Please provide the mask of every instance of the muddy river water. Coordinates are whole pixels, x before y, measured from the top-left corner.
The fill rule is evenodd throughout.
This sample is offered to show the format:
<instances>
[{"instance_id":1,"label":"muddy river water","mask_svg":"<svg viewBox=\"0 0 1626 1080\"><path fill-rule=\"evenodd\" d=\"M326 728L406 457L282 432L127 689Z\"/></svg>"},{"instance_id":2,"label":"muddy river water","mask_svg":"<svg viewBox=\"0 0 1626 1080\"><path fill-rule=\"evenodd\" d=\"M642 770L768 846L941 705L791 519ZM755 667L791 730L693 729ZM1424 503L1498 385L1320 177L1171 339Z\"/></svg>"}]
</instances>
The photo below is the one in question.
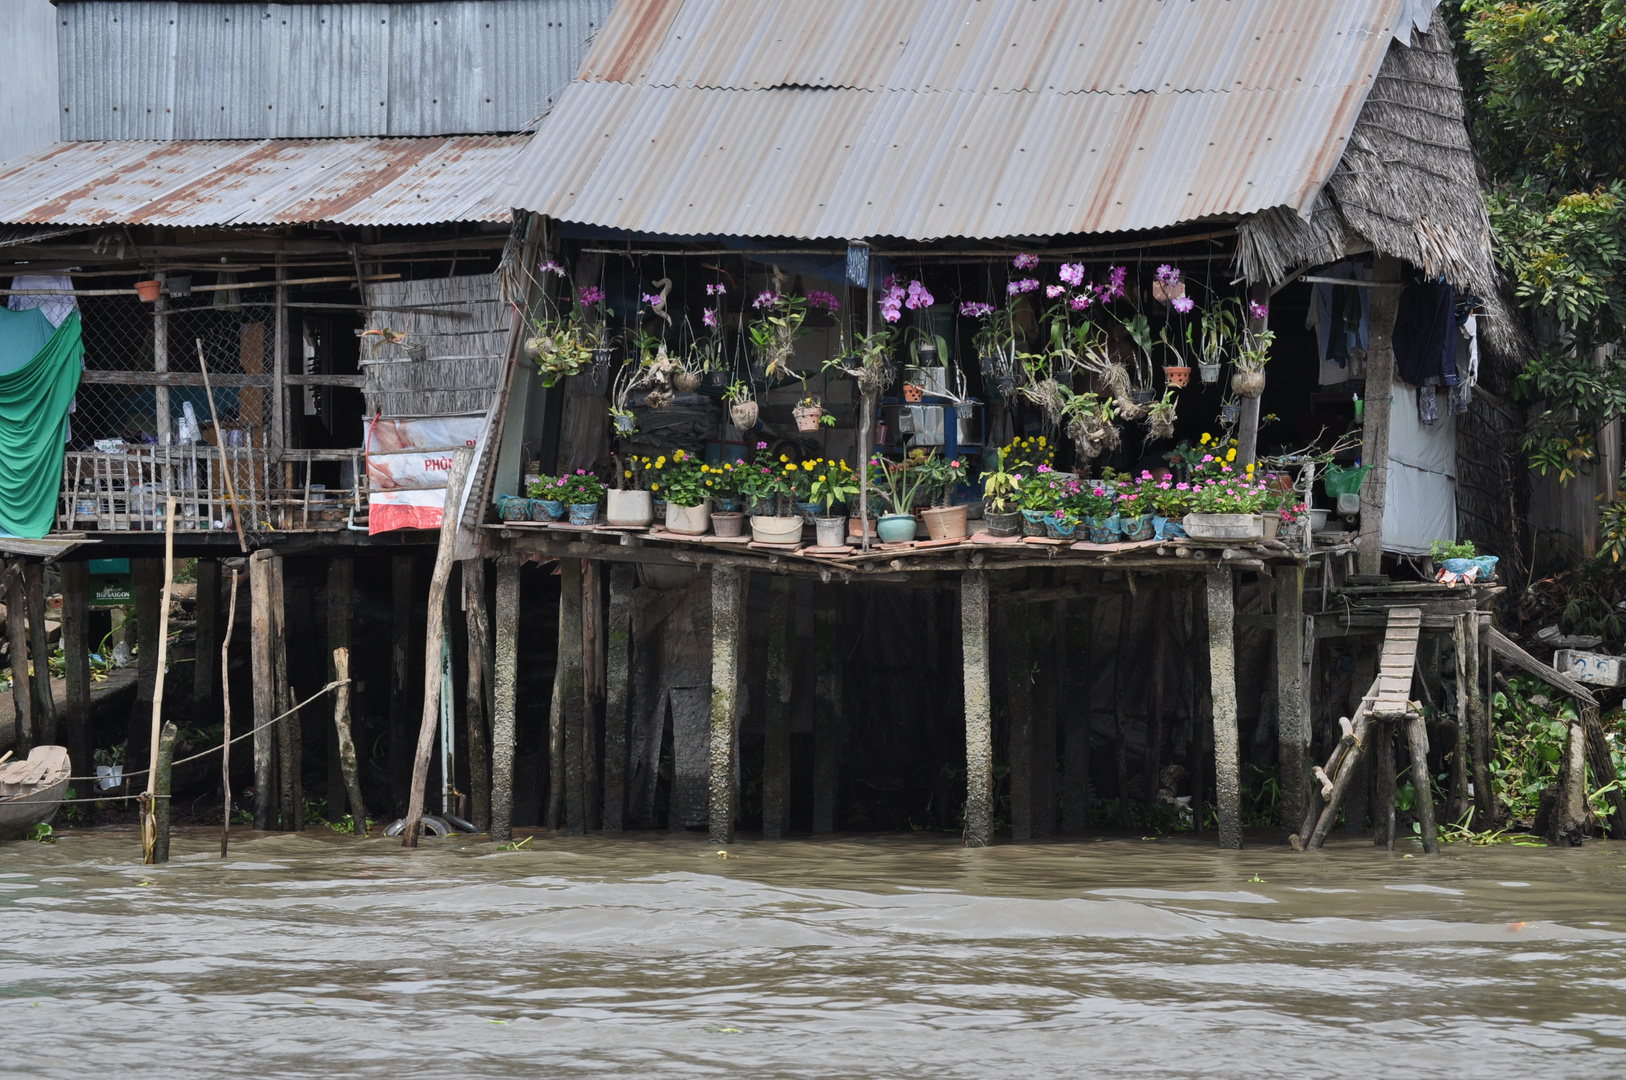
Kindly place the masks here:
<instances>
[{"instance_id":1,"label":"muddy river water","mask_svg":"<svg viewBox=\"0 0 1626 1080\"><path fill-rule=\"evenodd\" d=\"M1351 841L1310 857L1268 845L1228 854L1195 840L1081 840L965 851L949 838L919 836L737 843L725 858L696 835L534 840L528 850L506 851L489 842L431 841L414 854L389 841L322 835L239 837L222 863L214 833L179 831L171 865L142 868L135 833L106 833L0 846L0 1074L40 1077L518 1077L527 1076L956 1077L1619 1077L1626 1074L1626 845L1597 842L1577 851L1454 848L1437 858L1391 856Z\"/></svg>"}]
</instances>

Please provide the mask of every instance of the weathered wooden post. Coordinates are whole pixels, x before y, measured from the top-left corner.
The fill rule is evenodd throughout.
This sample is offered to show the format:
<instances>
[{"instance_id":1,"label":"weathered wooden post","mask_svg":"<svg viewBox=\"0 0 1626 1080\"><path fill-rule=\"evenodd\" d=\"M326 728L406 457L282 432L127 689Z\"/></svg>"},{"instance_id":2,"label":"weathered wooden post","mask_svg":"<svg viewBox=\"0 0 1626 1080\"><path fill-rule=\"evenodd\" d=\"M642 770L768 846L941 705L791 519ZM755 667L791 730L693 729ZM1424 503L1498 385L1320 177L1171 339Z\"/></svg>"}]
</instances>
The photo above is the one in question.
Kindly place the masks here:
<instances>
[{"instance_id":1,"label":"weathered wooden post","mask_svg":"<svg viewBox=\"0 0 1626 1080\"><path fill-rule=\"evenodd\" d=\"M172 779L172 765L178 730L174 723L165 721L154 741L153 768L146 799L148 808L144 825L144 835L150 830L151 844L144 843L144 865L169 862Z\"/></svg>"},{"instance_id":2,"label":"weathered wooden post","mask_svg":"<svg viewBox=\"0 0 1626 1080\"><path fill-rule=\"evenodd\" d=\"M1360 488L1359 568L1362 574L1375 575L1381 573L1384 505L1386 497L1387 465L1394 366L1392 339L1399 297L1400 262L1391 256L1374 253L1372 294L1369 313L1369 343L1366 371L1361 461L1371 467Z\"/></svg>"},{"instance_id":3,"label":"weathered wooden post","mask_svg":"<svg viewBox=\"0 0 1626 1080\"><path fill-rule=\"evenodd\" d=\"M608 619L605 660L604 782L602 824L605 831L620 832L624 828L627 808L628 728L629 721L632 593L635 580L633 567L619 562L610 569Z\"/></svg>"},{"instance_id":4,"label":"weathered wooden post","mask_svg":"<svg viewBox=\"0 0 1626 1080\"><path fill-rule=\"evenodd\" d=\"M1056 831L1057 757L1058 712L1065 672L1065 651L1067 604L1063 599L1049 603L1050 618L1047 624L1037 619L1029 624L1030 645L1040 676L1033 697L1032 802L1032 835L1037 838L1050 838Z\"/></svg>"},{"instance_id":5,"label":"weathered wooden post","mask_svg":"<svg viewBox=\"0 0 1626 1080\"><path fill-rule=\"evenodd\" d=\"M1090 691L1093 672L1092 645L1096 600L1092 597L1080 603L1081 611L1072 618L1079 634L1069 630L1057 636L1056 660L1063 682L1060 688L1060 705L1065 721L1063 740L1063 831L1072 834L1083 833L1089 827L1090 801Z\"/></svg>"},{"instance_id":6,"label":"weathered wooden post","mask_svg":"<svg viewBox=\"0 0 1626 1080\"><path fill-rule=\"evenodd\" d=\"M328 682L341 679L337 664L338 651L342 649L348 659L353 589L353 559L336 558L329 561L326 586ZM327 784L328 818L334 822L346 812L348 784L344 769L342 739L336 722L328 737L328 771ZM348 697L348 686L339 691Z\"/></svg>"},{"instance_id":7,"label":"weathered wooden post","mask_svg":"<svg viewBox=\"0 0 1626 1080\"><path fill-rule=\"evenodd\" d=\"M1468 719L1474 790L1474 828L1481 830L1494 830L1496 801L1489 765L1492 754L1491 726L1492 722L1490 704L1482 690L1485 683L1485 673L1491 669L1488 647L1481 644L1480 614L1472 613L1463 620L1467 664L1464 674L1467 689Z\"/></svg>"},{"instance_id":8,"label":"weathered wooden post","mask_svg":"<svg viewBox=\"0 0 1626 1080\"><path fill-rule=\"evenodd\" d=\"M604 564L602 560L582 560L582 632L583 712L582 763L585 828L594 832L602 827L602 766L599 752L602 741L601 721L606 694L605 646Z\"/></svg>"},{"instance_id":9,"label":"weathered wooden post","mask_svg":"<svg viewBox=\"0 0 1626 1080\"><path fill-rule=\"evenodd\" d=\"M276 785L276 732L268 724L277 713L272 633L273 576L280 571L280 562L268 550L254 551L249 560L249 577L251 604L251 670L254 732L252 740L255 778L254 823L256 829L266 831L275 827L273 790Z\"/></svg>"},{"instance_id":10,"label":"weathered wooden post","mask_svg":"<svg viewBox=\"0 0 1626 1080\"><path fill-rule=\"evenodd\" d=\"M813 784L813 833L835 832L839 783L839 758L845 719L842 713L842 691L841 606L839 596L827 591L818 596L815 611L815 654L816 658Z\"/></svg>"},{"instance_id":11,"label":"weathered wooden post","mask_svg":"<svg viewBox=\"0 0 1626 1080\"><path fill-rule=\"evenodd\" d=\"M305 823L304 812L302 760L303 756L301 719L297 713L289 715L295 705L288 674L285 584L285 562L277 556L271 580L272 600L270 609L272 658L274 678L274 716L280 718L274 727L278 762L278 827L283 830L302 831Z\"/></svg>"},{"instance_id":12,"label":"weathered wooden post","mask_svg":"<svg viewBox=\"0 0 1626 1080\"><path fill-rule=\"evenodd\" d=\"M44 566L42 562L30 560L23 562L29 638L28 656L33 659L34 723L37 742L43 745L58 744L57 715L51 684L44 584Z\"/></svg>"},{"instance_id":13,"label":"weathered wooden post","mask_svg":"<svg viewBox=\"0 0 1626 1080\"><path fill-rule=\"evenodd\" d=\"M764 711L764 764L762 794L762 831L765 839L780 839L784 834L788 819L789 791L790 713L793 688L793 670L791 659L794 607L794 583L788 575L776 575L770 584L771 595Z\"/></svg>"},{"instance_id":14,"label":"weathered wooden post","mask_svg":"<svg viewBox=\"0 0 1626 1080\"><path fill-rule=\"evenodd\" d=\"M489 831L491 820L490 753L487 734L487 698L491 683L488 677L491 667L488 646L490 628L485 605L485 561L479 557L461 563L467 647L465 710L466 743L470 786L471 823L480 831Z\"/></svg>"},{"instance_id":15,"label":"weathered wooden post","mask_svg":"<svg viewBox=\"0 0 1626 1080\"><path fill-rule=\"evenodd\" d=\"M1120 612L1119 635L1117 640L1114 682L1114 744L1115 784L1119 807L1120 826L1127 830L1131 825L1126 718L1125 713L1125 685L1127 674L1134 662L1131 646L1135 594L1130 572L1125 572L1125 581L1130 584L1130 591L1120 596Z\"/></svg>"},{"instance_id":16,"label":"weathered wooden post","mask_svg":"<svg viewBox=\"0 0 1626 1080\"><path fill-rule=\"evenodd\" d=\"M199 728L211 726L215 715L215 666L212 662L219 648L220 562L214 559L198 558L196 569L195 634L192 710L193 724Z\"/></svg>"},{"instance_id":17,"label":"weathered wooden post","mask_svg":"<svg viewBox=\"0 0 1626 1080\"><path fill-rule=\"evenodd\" d=\"M429 767L434 748L436 731L441 712L442 672L442 647L445 623L445 595L452 566L463 490L472 469L473 450L459 448L454 453L448 479L437 552L430 583L425 650L425 677L423 709L413 766L409 808L404 822L403 847L416 848L422 820Z\"/></svg>"},{"instance_id":18,"label":"weathered wooden post","mask_svg":"<svg viewBox=\"0 0 1626 1080\"><path fill-rule=\"evenodd\" d=\"M349 648L342 646L333 650L333 681L338 683L335 695L334 714L334 726L338 742L344 786L346 787L354 834L364 838L368 835L365 802L361 790L357 754L351 725L350 696Z\"/></svg>"},{"instance_id":19,"label":"weathered wooden post","mask_svg":"<svg viewBox=\"0 0 1626 1080\"><path fill-rule=\"evenodd\" d=\"M993 765L989 620L989 589L987 575L978 569L964 572L961 580L963 684L966 733L966 763L965 846L970 847L987 847L992 838Z\"/></svg>"},{"instance_id":20,"label":"weathered wooden post","mask_svg":"<svg viewBox=\"0 0 1626 1080\"><path fill-rule=\"evenodd\" d=\"M1308 812L1307 787L1309 776L1308 750L1310 734L1308 696L1304 682L1305 626L1303 610L1304 565L1295 563L1274 567L1276 621L1275 634L1279 776L1281 788L1279 807L1281 824L1289 830L1296 830Z\"/></svg>"},{"instance_id":21,"label":"weathered wooden post","mask_svg":"<svg viewBox=\"0 0 1626 1080\"><path fill-rule=\"evenodd\" d=\"M163 587L163 560L159 558L131 558L132 598L136 612L135 627L137 683L135 703L132 708L126 734L126 767L148 760L151 748L150 717L155 684L158 649L158 607Z\"/></svg>"},{"instance_id":22,"label":"weathered wooden post","mask_svg":"<svg viewBox=\"0 0 1626 1080\"><path fill-rule=\"evenodd\" d=\"M1006 669L1001 678L1007 690L1006 699L1008 708L1007 751L1012 840L1019 841L1031 839L1034 813L1033 786L1033 641L1037 620L1031 617L1032 613L1006 608L1005 617L996 619L1004 638L999 657Z\"/></svg>"},{"instance_id":23,"label":"weathered wooden post","mask_svg":"<svg viewBox=\"0 0 1626 1080\"><path fill-rule=\"evenodd\" d=\"M718 565L712 568L712 672L709 765L709 840L717 845L733 843L737 780L736 769L738 730L740 653L745 609L744 598L746 583L743 571L735 567Z\"/></svg>"},{"instance_id":24,"label":"weathered wooden post","mask_svg":"<svg viewBox=\"0 0 1626 1080\"><path fill-rule=\"evenodd\" d=\"M167 640L168 618L173 586L173 537L176 500L172 494L168 499L165 524L165 540L164 575L158 624L158 651L156 661L156 679L152 705L151 728L151 747L148 768L148 780L143 817L151 824L144 824L144 835L150 827L153 842L146 846L145 861L149 863L168 861L168 839L169 763L165 758L172 755L176 732L174 725L161 722L167 663Z\"/></svg>"},{"instance_id":25,"label":"weathered wooden post","mask_svg":"<svg viewBox=\"0 0 1626 1080\"><path fill-rule=\"evenodd\" d=\"M517 638L519 627L520 601L520 562L516 556L503 556L497 560L495 675L494 692L492 766L492 812L491 835L496 841L511 840L514 802L513 786L516 727Z\"/></svg>"},{"instance_id":26,"label":"weathered wooden post","mask_svg":"<svg viewBox=\"0 0 1626 1080\"><path fill-rule=\"evenodd\" d=\"M90 725L90 679L88 627L90 592L88 562L78 561L59 563L63 596L61 637L64 653L66 692L64 739L75 773L89 773L92 756Z\"/></svg>"},{"instance_id":27,"label":"weathered wooden post","mask_svg":"<svg viewBox=\"0 0 1626 1080\"><path fill-rule=\"evenodd\" d=\"M8 656L11 669L15 714L15 746L19 755L26 756L36 741L33 702L33 687L28 675L29 648L26 621L26 610L21 559L11 561L5 571L5 587L7 614Z\"/></svg>"},{"instance_id":28,"label":"weathered wooden post","mask_svg":"<svg viewBox=\"0 0 1626 1080\"><path fill-rule=\"evenodd\" d=\"M389 775L391 795L397 810L404 808L409 798L412 760L414 706L411 673L413 631L414 559L409 554L392 557L392 655L390 697Z\"/></svg>"},{"instance_id":29,"label":"weathered wooden post","mask_svg":"<svg viewBox=\"0 0 1626 1080\"><path fill-rule=\"evenodd\" d=\"M1240 818L1240 774L1237 703L1234 651L1234 581L1231 569L1217 561L1207 569L1207 604L1209 639L1209 657L1216 777L1216 797L1220 846L1225 849L1240 849L1242 845Z\"/></svg>"},{"instance_id":30,"label":"weathered wooden post","mask_svg":"<svg viewBox=\"0 0 1626 1080\"><path fill-rule=\"evenodd\" d=\"M1432 788L1432 781L1427 759L1428 745L1425 723L1420 713L1408 711L1403 722L1410 753L1411 771L1422 843L1425 853L1434 854L1438 852L1438 837Z\"/></svg>"},{"instance_id":31,"label":"weathered wooden post","mask_svg":"<svg viewBox=\"0 0 1626 1080\"><path fill-rule=\"evenodd\" d=\"M556 693L559 730L562 736L559 759L553 771L563 779L554 801L563 800L564 818L569 835L583 835L586 830L584 790L584 683L582 637L582 559L563 559L561 563L561 593L557 655Z\"/></svg>"}]
</instances>

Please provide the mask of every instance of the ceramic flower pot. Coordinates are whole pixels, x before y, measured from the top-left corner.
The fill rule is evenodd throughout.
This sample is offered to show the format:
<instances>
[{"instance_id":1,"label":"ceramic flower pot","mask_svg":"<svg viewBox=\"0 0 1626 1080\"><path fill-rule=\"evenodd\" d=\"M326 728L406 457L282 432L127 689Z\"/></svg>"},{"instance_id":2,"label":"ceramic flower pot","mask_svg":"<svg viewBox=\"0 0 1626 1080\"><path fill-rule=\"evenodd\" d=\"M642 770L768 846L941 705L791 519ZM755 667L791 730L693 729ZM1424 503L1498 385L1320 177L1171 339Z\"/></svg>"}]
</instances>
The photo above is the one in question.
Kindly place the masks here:
<instances>
[{"instance_id":1,"label":"ceramic flower pot","mask_svg":"<svg viewBox=\"0 0 1626 1080\"><path fill-rule=\"evenodd\" d=\"M1233 390L1240 396L1246 398L1258 398L1262 393L1266 384L1265 371L1254 371L1238 370L1233 373L1231 383Z\"/></svg>"},{"instance_id":2,"label":"ceramic flower pot","mask_svg":"<svg viewBox=\"0 0 1626 1080\"><path fill-rule=\"evenodd\" d=\"M913 383L905 383L903 387L905 402L918 403L923 400L925 393L924 387Z\"/></svg>"},{"instance_id":3,"label":"ceramic flower pot","mask_svg":"<svg viewBox=\"0 0 1626 1080\"><path fill-rule=\"evenodd\" d=\"M606 494L606 520L608 524L619 526L648 526L653 520L653 506L651 493L647 491L619 490L611 489Z\"/></svg>"},{"instance_id":4,"label":"ceramic flower pot","mask_svg":"<svg viewBox=\"0 0 1626 1080\"><path fill-rule=\"evenodd\" d=\"M885 514L878 519L877 527L881 543L900 543L912 541L915 537L916 529L916 518L911 514Z\"/></svg>"},{"instance_id":5,"label":"ceramic flower pot","mask_svg":"<svg viewBox=\"0 0 1626 1080\"><path fill-rule=\"evenodd\" d=\"M1276 539L1279 533L1281 521L1279 512L1266 512L1262 515L1263 525L1263 538L1267 540Z\"/></svg>"},{"instance_id":6,"label":"ceramic flower pot","mask_svg":"<svg viewBox=\"0 0 1626 1080\"><path fill-rule=\"evenodd\" d=\"M530 500L531 520L539 522L557 522L565 519L566 515L565 505L562 501L556 500L534 498Z\"/></svg>"},{"instance_id":7,"label":"ceramic flower pot","mask_svg":"<svg viewBox=\"0 0 1626 1080\"><path fill-rule=\"evenodd\" d=\"M1020 511L1022 522L1022 535L1027 536L1045 536L1043 520L1046 512L1039 510L1025 510Z\"/></svg>"},{"instance_id":8,"label":"ceramic flower pot","mask_svg":"<svg viewBox=\"0 0 1626 1080\"><path fill-rule=\"evenodd\" d=\"M1019 535L1022 525L1022 519L1019 512L1001 513L996 513L985 510L983 520L983 530L991 536L1000 537L1009 537Z\"/></svg>"},{"instance_id":9,"label":"ceramic flower pot","mask_svg":"<svg viewBox=\"0 0 1626 1080\"><path fill-rule=\"evenodd\" d=\"M949 507L936 507L923 510L921 516L925 523L931 540L964 539L967 535L967 506L961 505Z\"/></svg>"},{"instance_id":10,"label":"ceramic flower pot","mask_svg":"<svg viewBox=\"0 0 1626 1080\"><path fill-rule=\"evenodd\" d=\"M719 512L735 513L740 511L740 499L736 497L719 497L713 497L714 511L714 516Z\"/></svg>"},{"instance_id":11,"label":"ceramic flower pot","mask_svg":"<svg viewBox=\"0 0 1626 1080\"><path fill-rule=\"evenodd\" d=\"M1124 540L1134 542L1152 539L1154 535L1153 516L1148 514L1128 519L1120 519L1120 527Z\"/></svg>"},{"instance_id":12,"label":"ceramic flower pot","mask_svg":"<svg viewBox=\"0 0 1626 1080\"><path fill-rule=\"evenodd\" d=\"M136 282L135 287L138 297L143 302L156 302L159 298L163 282L156 279L150 279Z\"/></svg>"},{"instance_id":13,"label":"ceramic flower pot","mask_svg":"<svg viewBox=\"0 0 1626 1080\"><path fill-rule=\"evenodd\" d=\"M745 515L737 511L722 511L711 514L711 523L713 531L718 537L740 537L743 533Z\"/></svg>"},{"instance_id":14,"label":"ceramic flower pot","mask_svg":"<svg viewBox=\"0 0 1626 1080\"><path fill-rule=\"evenodd\" d=\"M820 517L815 522L817 545L822 548L839 548L844 546L846 529L845 520L839 517Z\"/></svg>"},{"instance_id":15,"label":"ceramic flower pot","mask_svg":"<svg viewBox=\"0 0 1626 1080\"><path fill-rule=\"evenodd\" d=\"M1169 386L1177 388L1185 388L1189 383L1191 372L1191 366L1170 366L1163 369L1166 381Z\"/></svg>"},{"instance_id":16,"label":"ceramic flower pot","mask_svg":"<svg viewBox=\"0 0 1626 1080\"><path fill-rule=\"evenodd\" d=\"M666 529L671 532L686 535L703 535L710 529L711 511L709 500L703 500L698 506L684 507L668 502L666 521Z\"/></svg>"},{"instance_id":17,"label":"ceramic flower pot","mask_svg":"<svg viewBox=\"0 0 1626 1080\"><path fill-rule=\"evenodd\" d=\"M1115 517L1095 516L1084 519L1088 529L1090 542L1094 544L1111 544L1119 542L1119 534Z\"/></svg>"},{"instance_id":18,"label":"ceramic flower pot","mask_svg":"<svg viewBox=\"0 0 1626 1080\"><path fill-rule=\"evenodd\" d=\"M804 522L800 516L753 515L751 519L752 537L755 542L778 544L794 544L800 542Z\"/></svg>"},{"instance_id":19,"label":"ceramic flower pot","mask_svg":"<svg viewBox=\"0 0 1626 1080\"><path fill-rule=\"evenodd\" d=\"M824 411L822 406L817 405L799 406L792 410L799 432L808 433L817 431Z\"/></svg>"},{"instance_id":20,"label":"ceramic flower pot","mask_svg":"<svg viewBox=\"0 0 1626 1080\"><path fill-rule=\"evenodd\" d=\"M595 502L590 504L569 504L569 523L573 525L591 525L597 520L599 504Z\"/></svg>"}]
</instances>

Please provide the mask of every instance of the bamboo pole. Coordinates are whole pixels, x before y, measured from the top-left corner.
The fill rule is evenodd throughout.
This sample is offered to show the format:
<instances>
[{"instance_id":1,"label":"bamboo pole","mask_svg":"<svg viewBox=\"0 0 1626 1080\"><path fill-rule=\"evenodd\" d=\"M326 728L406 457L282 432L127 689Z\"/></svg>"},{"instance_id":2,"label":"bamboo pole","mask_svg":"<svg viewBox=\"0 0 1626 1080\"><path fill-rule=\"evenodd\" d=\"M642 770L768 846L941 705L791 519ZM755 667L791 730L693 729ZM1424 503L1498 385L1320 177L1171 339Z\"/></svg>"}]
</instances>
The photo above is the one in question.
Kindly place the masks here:
<instances>
[{"instance_id":1,"label":"bamboo pole","mask_svg":"<svg viewBox=\"0 0 1626 1080\"><path fill-rule=\"evenodd\" d=\"M517 557L505 556L497 559L496 604L495 608L496 630L493 705L491 837L496 841L511 840L514 799L513 782L516 729L517 640L520 609L520 563Z\"/></svg>"},{"instance_id":2,"label":"bamboo pole","mask_svg":"<svg viewBox=\"0 0 1626 1080\"><path fill-rule=\"evenodd\" d=\"M358 760L352 732L350 709L349 647L340 647L333 650L333 668L338 685L334 708L334 724L338 737L343 775L352 817L354 834L364 839L367 835L367 821L365 805L360 784Z\"/></svg>"},{"instance_id":3,"label":"bamboo pole","mask_svg":"<svg viewBox=\"0 0 1626 1080\"><path fill-rule=\"evenodd\" d=\"M991 722L991 676L989 660L989 593L987 575L982 571L968 571L963 575L961 584L963 683L966 736L966 790L964 843L968 847L985 847L992 841L992 816L993 756Z\"/></svg>"},{"instance_id":4,"label":"bamboo pole","mask_svg":"<svg viewBox=\"0 0 1626 1080\"><path fill-rule=\"evenodd\" d=\"M232 508L232 515L242 554L248 553L241 512L236 495L233 471L228 462L225 450L224 434L221 428L209 378L202 339L197 337L196 344L203 381L216 434L216 444L227 496Z\"/></svg>"},{"instance_id":5,"label":"bamboo pole","mask_svg":"<svg viewBox=\"0 0 1626 1080\"><path fill-rule=\"evenodd\" d=\"M422 820L429 767L434 748L436 728L439 719L442 676L441 653L445 619L445 593L453 561L462 493L471 470L472 450L460 448L454 452L448 480L436 557L430 581L425 652L425 684L422 716L412 774L409 807L404 824L403 847L416 848Z\"/></svg>"},{"instance_id":6,"label":"bamboo pole","mask_svg":"<svg viewBox=\"0 0 1626 1080\"><path fill-rule=\"evenodd\" d=\"M167 640L168 618L173 585L173 531L176 500L172 494L167 500L165 531L164 581L160 601L157 661L152 707L151 728L152 737L148 768L147 799L143 803L144 831L150 826L156 839L157 824L154 803L159 779L160 739L162 728L162 711L167 661ZM165 816L164 859L167 862L167 812ZM154 854L144 860L149 863L160 861ZM171 745L174 736L170 734Z\"/></svg>"},{"instance_id":7,"label":"bamboo pole","mask_svg":"<svg viewBox=\"0 0 1626 1080\"><path fill-rule=\"evenodd\" d=\"M226 858L228 853L229 831L233 803L230 771L231 757L231 729L232 721L230 687L229 653L237 606L239 572L234 566L231 570L231 587L227 622L221 646L221 685L223 708L222 784L223 798L221 841L221 858Z\"/></svg>"}]
</instances>

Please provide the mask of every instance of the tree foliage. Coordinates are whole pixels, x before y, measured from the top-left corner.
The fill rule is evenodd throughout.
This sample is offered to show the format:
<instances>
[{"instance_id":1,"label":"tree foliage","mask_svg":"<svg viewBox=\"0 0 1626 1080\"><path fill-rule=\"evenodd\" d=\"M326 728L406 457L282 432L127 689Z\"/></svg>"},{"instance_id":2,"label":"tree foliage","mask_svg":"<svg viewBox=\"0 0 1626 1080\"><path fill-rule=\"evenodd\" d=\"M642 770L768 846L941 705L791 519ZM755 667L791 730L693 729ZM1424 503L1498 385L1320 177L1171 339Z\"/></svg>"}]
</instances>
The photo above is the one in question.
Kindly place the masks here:
<instances>
[{"instance_id":1,"label":"tree foliage","mask_svg":"<svg viewBox=\"0 0 1626 1080\"><path fill-rule=\"evenodd\" d=\"M1465 0L1446 9L1464 47L1459 60L1472 129L1492 182L1488 206L1499 264L1512 276L1518 299L1557 331L1515 383L1519 395L1535 403L1523 444L1534 467L1567 480L1588 469L1598 428L1626 413L1626 356L1599 354L1599 347L1620 343L1626 324L1626 83L1626 0Z\"/></svg>"}]
</instances>

